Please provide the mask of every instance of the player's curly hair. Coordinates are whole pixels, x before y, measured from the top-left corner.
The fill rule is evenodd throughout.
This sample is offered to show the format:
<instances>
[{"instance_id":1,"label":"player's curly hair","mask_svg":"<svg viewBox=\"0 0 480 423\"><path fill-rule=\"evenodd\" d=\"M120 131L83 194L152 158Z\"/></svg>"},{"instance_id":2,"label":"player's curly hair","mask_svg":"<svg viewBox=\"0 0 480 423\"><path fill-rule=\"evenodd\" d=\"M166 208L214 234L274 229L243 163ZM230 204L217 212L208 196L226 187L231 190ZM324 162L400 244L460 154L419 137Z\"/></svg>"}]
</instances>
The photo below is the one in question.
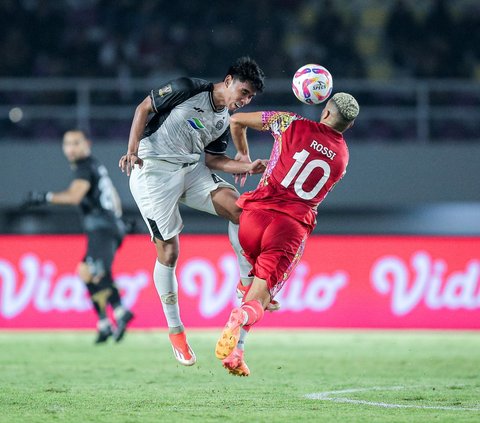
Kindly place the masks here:
<instances>
[{"instance_id":1,"label":"player's curly hair","mask_svg":"<svg viewBox=\"0 0 480 423\"><path fill-rule=\"evenodd\" d=\"M331 99L335 104L342 118L349 122L353 121L358 115L360 109L357 101L351 94L340 92L334 95Z\"/></svg>"},{"instance_id":2,"label":"player's curly hair","mask_svg":"<svg viewBox=\"0 0 480 423\"><path fill-rule=\"evenodd\" d=\"M255 61L247 56L245 56L238 59L228 70L226 76L231 75L233 79L237 79L242 82L249 81L253 86L257 92L261 93L264 89L264 84L265 74Z\"/></svg>"}]
</instances>

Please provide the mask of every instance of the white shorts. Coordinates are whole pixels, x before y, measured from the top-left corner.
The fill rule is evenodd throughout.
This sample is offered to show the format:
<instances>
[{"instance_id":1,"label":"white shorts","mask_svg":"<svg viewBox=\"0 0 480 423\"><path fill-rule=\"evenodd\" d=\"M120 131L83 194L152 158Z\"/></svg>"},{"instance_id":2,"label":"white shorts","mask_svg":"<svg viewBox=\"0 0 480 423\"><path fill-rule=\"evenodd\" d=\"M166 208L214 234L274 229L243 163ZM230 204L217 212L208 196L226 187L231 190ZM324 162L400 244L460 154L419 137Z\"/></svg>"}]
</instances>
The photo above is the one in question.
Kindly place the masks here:
<instances>
[{"instance_id":1,"label":"white shorts","mask_svg":"<svg viewBox=\"0 0 480 423\"><path fill-rule=\"evenodd\" d=\"M175 164L158 159L146 158L141 169L136 165L130 176L130 188L131 192L152 236L164 240L168 240L180 233L183 228L183 223L179 209L179 202L195 209L217 215L211 197L211 192L221 187L225 187L236 190L234 186L226 182L221 178L211 172L204 163L200 162L190 165Z\"/></svg>"}]
</instances>

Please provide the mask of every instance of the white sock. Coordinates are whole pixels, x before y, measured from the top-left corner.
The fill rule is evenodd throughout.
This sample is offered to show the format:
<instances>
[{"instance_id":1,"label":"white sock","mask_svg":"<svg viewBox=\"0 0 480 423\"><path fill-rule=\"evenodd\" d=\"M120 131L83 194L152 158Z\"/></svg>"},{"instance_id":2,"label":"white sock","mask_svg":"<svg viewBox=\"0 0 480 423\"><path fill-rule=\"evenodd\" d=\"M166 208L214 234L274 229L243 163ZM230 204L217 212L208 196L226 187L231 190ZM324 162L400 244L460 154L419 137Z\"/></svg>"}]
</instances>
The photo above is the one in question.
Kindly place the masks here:
<instances>
[{"instance_id":1,"label":"white sock","mask_svg":"<svg viewBox=\"0 0 480 423\"><path fill-rule=\"evenodd\" d=\"M111 326L110 320L107 318L102 318L104 319L99 319L97 322L97 328L99 331L103 331L107 329Z\"/></svg>"},{"instance_id":2,"label":"white sock","mask_svg":"<svg viewBox=\"0 0 480 423\"><path fill-rule=\"evenodd\" d=\"M163 309L167 322L168 327L171 328L183 327L180 316L178 301L178 283L175 274L175 267L171 267L165 266L156 260L153 275L153 277L156 289L161 301Z\"/></svg>"},{"instance_id":3,"label":"white sock","mask_svg":"<svg viewBox=\"0 0 480 423\"><path fill-rule=\"evenodd\" d=\"M242 253L242 249L238 237L239 225L234 224L231 222L229 222L228 229L228 233L230 242L233 248L236 255L239 268L240 278L244 286L250 285L254 278L249 275L252 268L250 264Z\"/></svg>"},{"instance_id":4,"label":"white sock","mask_svg":"<svg viewBox=\"0 0 480 423\"><path fill-rule=\"evenodd\" d=\"M114 316L116 321L117 321L124 316L126 311L124 307L120 305L121 306L117 306L114 310Z\"/></svg>"},{"instance_id":5,"label":"white sock","mask_svg":"<svg viewBox=\"0 0 480 423\"><path fill-rule=\"evenodd\" d=\"M244 351L245 346L245 342L248 331L247 331L241 327L240 329L240 333L239 340L237 344L237 348L243 351Z\"/></svg>"}]
</instances>

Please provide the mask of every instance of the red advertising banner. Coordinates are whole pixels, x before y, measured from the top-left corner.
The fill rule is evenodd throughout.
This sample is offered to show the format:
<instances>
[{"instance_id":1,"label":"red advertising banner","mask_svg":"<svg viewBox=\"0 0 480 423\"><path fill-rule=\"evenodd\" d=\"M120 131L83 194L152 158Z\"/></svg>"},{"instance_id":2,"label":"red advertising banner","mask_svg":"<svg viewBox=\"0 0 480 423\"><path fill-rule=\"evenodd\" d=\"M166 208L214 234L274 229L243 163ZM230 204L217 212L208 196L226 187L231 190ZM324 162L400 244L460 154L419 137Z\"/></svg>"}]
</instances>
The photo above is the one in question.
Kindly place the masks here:
<instances>
[{"instance_id":1,"label":"red advertising banner","mask_svg":"<svg viewBox=\"0 0 480 423\"><path fill-rule=\"evenodd\" d=\"M313 236L308 241L302 260L277 297L283 307L280 311L267 314L261 323L263 327L366 328L405 328L480 329L480 237L342 236ZM84 254L85 240L83 236L0 236L0 329L36 328L92 328L96 322L84 285L76 274L76 266ZM234 291L239 277L236 260L227 237L222 235L182 235L180 258L177 269L182 320L187 327L222 327L233 305L239 304ZM126 238L115 260L114 274L125 304L135 312L136 318L131 325L137 328L166 327L162 309L151 276L156 254L147 235L133 235Z\"/></svg>"}]
</instances>

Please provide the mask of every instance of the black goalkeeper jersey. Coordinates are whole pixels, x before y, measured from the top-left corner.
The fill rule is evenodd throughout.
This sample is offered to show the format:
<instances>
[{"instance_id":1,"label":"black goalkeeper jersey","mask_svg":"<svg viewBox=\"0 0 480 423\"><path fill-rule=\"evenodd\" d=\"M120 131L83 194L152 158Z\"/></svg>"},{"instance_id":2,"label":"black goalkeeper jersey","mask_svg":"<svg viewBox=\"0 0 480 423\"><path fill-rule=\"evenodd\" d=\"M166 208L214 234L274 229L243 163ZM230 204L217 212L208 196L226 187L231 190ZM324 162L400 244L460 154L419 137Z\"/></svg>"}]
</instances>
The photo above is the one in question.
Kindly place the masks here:
<instances>
[{"instance_id":1,"label":"black goalkeeper jersey","mask_svg":"<svg viewBox=\"0 0 480 423\"><path fill-rule=\"evenodd\" d=\"M90 189L81 201L80 206L86 231L91 231L103 228L110 228L118 226L121 214L121 208L118 200L118 196L106 169L98 160L91 156L79 160L72 165L73 175L74 179L80 179L87 180L90 184Z\"/></svg>"}]
</instances>

